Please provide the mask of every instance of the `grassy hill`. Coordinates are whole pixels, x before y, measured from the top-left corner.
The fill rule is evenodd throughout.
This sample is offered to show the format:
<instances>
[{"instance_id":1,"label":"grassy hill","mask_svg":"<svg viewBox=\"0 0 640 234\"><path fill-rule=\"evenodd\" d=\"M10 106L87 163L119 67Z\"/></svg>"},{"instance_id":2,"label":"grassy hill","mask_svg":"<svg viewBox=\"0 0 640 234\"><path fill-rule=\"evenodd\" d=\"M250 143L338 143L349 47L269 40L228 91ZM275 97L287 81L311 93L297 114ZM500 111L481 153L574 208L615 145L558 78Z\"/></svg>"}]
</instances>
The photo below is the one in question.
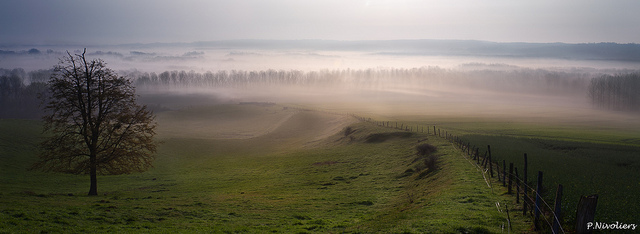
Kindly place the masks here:
<instances>
[{"instance_id":1,"label":"grassy hill","mask_svg":"<svg viewBox=\"0 0 640 234\"><path fill-rule=\"evenodd\" d=\"M49 174L25 170L36 158L36 145L41 135L39 121L0 120L0 162L2 177L0 188L0 232L104 232L111 231L164 233L168 232L259 233L271 232L282 233L332 232L361 233L379 232L384 233L460 232L467 233L501 232L507 225L506 207L515 207L512 196L505 196L500 187L488 187L479 171L450 143L440 138L379 127L365 122L358 123L349 117L319 112L284 108L280 106L238 105L225 105L160 113L158 118L161 143L153 169L143 173L119 176L102 176L98 178L99 196L87 197L88 176ZM425 158L416 154L416 146L425 143L438 147L430 156L437 158L437 167L427 167ZM524 218L512 212L510 216L514 232L520 232L529 228ZM353 130L348 135L342 130L348 126Z\"/></svg>"}]
</instances>

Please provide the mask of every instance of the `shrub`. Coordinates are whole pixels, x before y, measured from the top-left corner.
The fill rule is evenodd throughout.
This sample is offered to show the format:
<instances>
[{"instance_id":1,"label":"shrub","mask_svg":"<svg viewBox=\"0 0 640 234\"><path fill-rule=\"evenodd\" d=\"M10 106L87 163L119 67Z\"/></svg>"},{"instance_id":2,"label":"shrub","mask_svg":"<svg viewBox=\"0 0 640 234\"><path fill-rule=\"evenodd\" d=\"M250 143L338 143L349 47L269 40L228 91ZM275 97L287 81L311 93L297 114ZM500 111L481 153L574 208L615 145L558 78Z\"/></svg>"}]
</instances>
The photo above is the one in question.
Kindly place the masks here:
<instances>
[{"instance_id":1,"label":"shrub","mask_svg":"<svg viewBox=\"0 0 640 234\"><path fill-rule=\"evenodd\" d=\"M435 155L430 155L424 160L425 166L426 166L428 170L432 171L437 169L437 163L438 157Z\"/></svg>"},{"instance_id":2,"label":"shrub","mask_svg":"<svg viewBox=\"0 0 640 234\"><path fill-rule=\"evenodd\" d=\"M435 146L425 143L423 144L421 144L416 147L417 151L417 154L420 156L426 156L438 150L437 149Z\"/></svg>"}]
</instances>

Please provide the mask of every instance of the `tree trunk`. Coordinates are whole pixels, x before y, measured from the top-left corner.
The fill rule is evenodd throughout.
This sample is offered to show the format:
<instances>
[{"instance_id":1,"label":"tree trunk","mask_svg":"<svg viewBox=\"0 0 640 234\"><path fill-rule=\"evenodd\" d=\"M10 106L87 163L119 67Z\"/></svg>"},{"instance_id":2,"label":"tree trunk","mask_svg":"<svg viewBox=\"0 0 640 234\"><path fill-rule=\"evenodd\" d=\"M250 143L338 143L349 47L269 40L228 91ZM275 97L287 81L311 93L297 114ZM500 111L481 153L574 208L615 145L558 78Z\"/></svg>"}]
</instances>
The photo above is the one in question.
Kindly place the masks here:
<instances>
[{"instance_id":1,"label":"tree trunk","mask_svg":"<svg viewBox=\"0 0 640 234\"><path fill-rule=\"evenodd\" d=\"M89 196L93 196L98 195L97 190L97 162L96 157L97 156L93 155L91 156L90 157L90 190L88 194Z\"/></svg>"}]
</instances>

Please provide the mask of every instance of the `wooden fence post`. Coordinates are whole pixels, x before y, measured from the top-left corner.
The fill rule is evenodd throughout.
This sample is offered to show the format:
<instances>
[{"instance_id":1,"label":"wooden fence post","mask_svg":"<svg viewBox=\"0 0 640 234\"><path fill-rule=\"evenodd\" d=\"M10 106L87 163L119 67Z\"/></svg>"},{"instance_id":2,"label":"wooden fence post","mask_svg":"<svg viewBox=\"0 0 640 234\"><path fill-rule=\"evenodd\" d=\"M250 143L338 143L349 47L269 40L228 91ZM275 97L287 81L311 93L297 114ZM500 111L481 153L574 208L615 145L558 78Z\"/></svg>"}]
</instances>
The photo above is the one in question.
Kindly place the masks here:
<instances>
[{"instance_id":1,"label":"wooden fence post","mask_svg":"<svg viewBox=\"0 0 640 234\"><path fill-rule=\"evenodd\" d=\"M524 161L523 180L523 196L524 194L523 201L524 201L523 206L523 215L527 215L526 214L528 210L529 201L528 190L527 169L528 169L527 155L528 154L524 153Z\"/></svg>"},{"instance_id":2,"label":"wooden fence post","mask_svg":"<svg viewBox=\"0 0 640 234\"><path fill-rule=\"evenodd\" d=\"M503 178L502 176L503 187L506 187L506 160L503 160L503 176L502 174Z\"/></svg>"},{"instance_id":3,"label":"wooden fence post","mask_svg":"<svg viewBox=\"0 0 640 234\"><path fill-rule=\"evenodd\" d=\"M594 195L586 196L581 196L577 209L576 222L576 233L592 233L593 229L589 224L593 225L597 203L598 195Z\"/></svg>"},{"instance_id":4,"label":"wooden fence post","mask_svg":"<svg viewBox=\"0 0 640 234\"><path fill-rule=\"evenodd\" d=\"M561 202L563 190L563 188L562 184L558 184L558 187L556 193L554 209L554 220L553 224L552 229L553 234L558 234L559 232L560 226L562 222L561 207Z\"/></svg>"},{"instance_id":5,"label":"wooden fence post","mask_svg":"<svg viewBox=\"0 0 640 234\"><path fill-rule=\"evenodd\" d=\"M489 158L488 162L489 166L490 174L493 179L494 176L492 162L492 156L490 148L490 145L488 145L488 150Z\"/></svg>"},{"instance_id":6,"label":"wooden fence post","mask_svg":"<svg viewBox=\"0 0 640 234\"><path fill-rule=\"evenodd\" d=\"M500 178L501 174L500 171L499 162L497 162L496 165L496 172L499 182L501 181L501 176Z\"/></svg>"},{"instance_id":7,"label":"wooden fence post","mask_svg":"<svg viewBox=\"0 0 640 234\"><path fill-rule=\"evenodd\" d=\"M472 152L473 157L472 160L476 160L476 156L477 156L475 149L476 151L476 147L474 144Z\"/></svg>"},{"instance_id":8,"label":"wooden fence post","mask_svg":"<svg viewBox=\"0 0 640 234\"><path fill-rule=\"evenodd\" d=\"M436 127L434 124L433 128L434 132L434 137L436 134Z\"/></svg>"},{"instance_id":9,"label":"wooden fence post","mask_svg":"<svg viewBox=\"0 0 640 234\"><path fill-rule=\"evenodd\" d=\"M519 168L515 167L516 184L516 203L518 204L520 200L520 178L518 174L518 169Z\"/></svg>"},{"instance_id":10,"label":"wooden fence post","mask_svg":"<svg viewBox=\"0 0 640 234\"><path fill-rule=\"evenodd\" d=\"M513 163L510 163L509 168L509 177L508 190L508 194L512 194L513 175Z\"/></svg>"},{"instance_id":11,"label":"wooden fence post","mask_svg":"<svg viewBox=\"0 0 640 234\"><path fill-rule=\"evenodd\" d=\"M486 169L487 153L487 151L485 151L485 153L483 157L483 159L481 163L481 166L485 167L483 168Z\"/></svg>"},{"instance_id":12,"label":"wooden fence post","mask_svg":"<svg viewBox=\"0 0 640 234\"><path fill-rule=\"evenodd\" d=\"M538 171L538 177L536 191L535 204L534 211L535 209L534 224L535 230L540 230L539 222L541 211L540 209L541 205L542 181L543 175L542 171Z\"/></svg>"}]
</instances>

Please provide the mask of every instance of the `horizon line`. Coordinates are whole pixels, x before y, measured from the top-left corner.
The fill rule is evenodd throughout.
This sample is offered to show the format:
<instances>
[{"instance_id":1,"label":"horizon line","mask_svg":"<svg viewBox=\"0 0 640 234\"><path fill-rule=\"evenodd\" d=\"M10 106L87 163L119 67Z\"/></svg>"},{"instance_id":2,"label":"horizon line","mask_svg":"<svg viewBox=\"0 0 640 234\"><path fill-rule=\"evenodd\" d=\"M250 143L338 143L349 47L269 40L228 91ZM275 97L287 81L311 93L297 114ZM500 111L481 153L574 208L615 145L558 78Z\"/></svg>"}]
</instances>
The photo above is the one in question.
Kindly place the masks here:
<instances>
[{"instance_id":1,"label":"horizon line","mask_svg":"<svg viewBox=\"0 0 640 234\"><path fill-rule=\"evenodd\" d=\"M412 42L426 41L437 42L474 42L481 43L504 44L531 44L548 45L552 44L575 45L605 44L628 45L640 45L638 42L629 42L625 43L621 42L608 42L604 41L598 42L563 42L559 41L553 42L535 42L513 41L504 42L475 39L430 39L426 38L420 39L352 39L348 40L336 39L248 39L230 39L208 40L203 40L171 42L139 42L117 43L95 43L73 42L54 42L32 43L0 43L0 47L17 47L40 46L86 46L93 47L116 46L152 45L184 45L204 43L227 42L312 42L342 42L346 43L353 42L403 42L401 41Z\"/></svg>"}]
</instances>

